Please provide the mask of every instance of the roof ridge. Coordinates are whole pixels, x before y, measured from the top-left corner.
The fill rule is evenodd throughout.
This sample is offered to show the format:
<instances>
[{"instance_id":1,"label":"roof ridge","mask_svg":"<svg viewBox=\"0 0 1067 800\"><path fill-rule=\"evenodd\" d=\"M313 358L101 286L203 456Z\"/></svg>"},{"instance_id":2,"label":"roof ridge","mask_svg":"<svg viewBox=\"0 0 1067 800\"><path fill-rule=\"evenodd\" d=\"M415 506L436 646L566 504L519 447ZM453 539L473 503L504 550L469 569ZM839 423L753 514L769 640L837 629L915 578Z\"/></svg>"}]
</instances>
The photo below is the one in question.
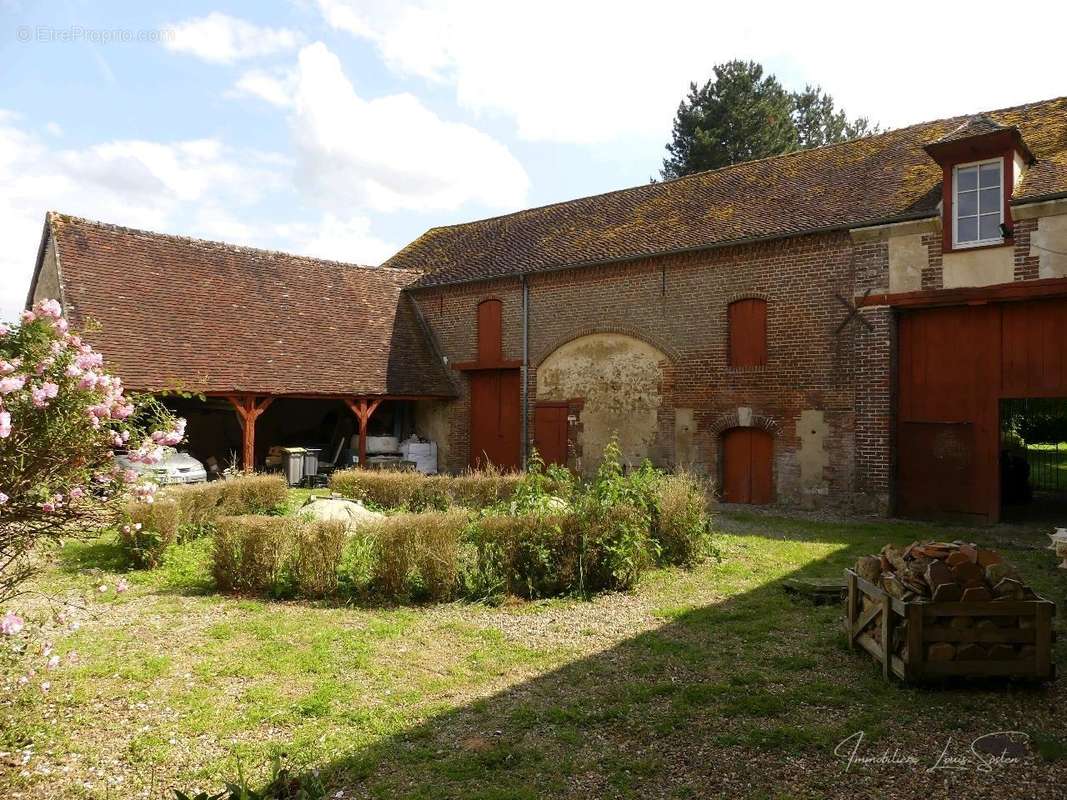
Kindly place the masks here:
<instances>
[{"instance_id":1,"label":"roof ridge","mask_svg":"<svg viewBox=\"0 0 1067 800\"><path fill-rule=\"evenodd\" d=\"M380 266L341 261L285 251L237 244L216 240L155 231L116 224L65 213L50 209L46 215L49 224L54 219L63 222L67 221L86 224L112 231L172 240L186 244L220 247L235 251L273 256L283 256L287 258L327 265L366 270L386 270L401 273L422 274L419 269L379 265Z\"/></svg>"},{"instance_id":2,"label":"roof ridge","mask_svg":"<svg viewBox=\"0 0 1067 800\"><path fill-rule=\"evenodd\" d=\"M966 121L975 117L1007 113L1033 106L1067 100L1067 95L991 110L928 120L853 139L771 155L701 171L669 179L615 189L580 196L529 207L510 212L448 225L433 226L392 256L390 260L427 234L434 231L455 229L544 210L573 203L687 181L709 175L777 159L782 159L824 150L852 145L859 141L868 141L893 134L897 135L913 129L959 120Z\"/></svg>"}]
</instances>

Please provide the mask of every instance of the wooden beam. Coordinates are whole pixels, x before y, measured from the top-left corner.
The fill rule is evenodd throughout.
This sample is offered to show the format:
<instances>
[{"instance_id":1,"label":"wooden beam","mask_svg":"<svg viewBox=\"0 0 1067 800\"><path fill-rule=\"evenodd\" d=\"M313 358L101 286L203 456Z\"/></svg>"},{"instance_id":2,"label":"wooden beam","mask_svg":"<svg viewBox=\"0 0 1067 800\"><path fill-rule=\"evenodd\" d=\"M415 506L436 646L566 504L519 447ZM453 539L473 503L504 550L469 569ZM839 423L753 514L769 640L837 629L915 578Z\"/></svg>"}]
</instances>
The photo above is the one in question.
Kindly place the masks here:
<instances>
[{"instance_id":1,"label":"wooden beam","mask_svg":"<svg viewBox=\"0 0 1067 800\"><path fill-rule=\"evenodd\" d=\"M243 443L242 466L246 472L254 472L255 440L255 427L257 419L263 414L272 403L274 398L269 396L258 400L254 395L229 395L228 398L234 408L243 432Z\"/></svg>"},{"instance_id":2,"label":"wooden beam","mask_svg":"<svg viewBox=\"0 0 1067 800\"><path fill-rule=\"evenodd\" d=\"M275 399L313 400L322 401L340 401L345 402L353 397L352 395L308 393L301 392L268 395ZM455 399L456 394L423 394L399 395L387 394L389 395L375 395L382 400L402 400L406 401L429 400L446 400ZM235 396L234 391L205 391L198 393L208 398L229 398ZM518 364L522 362L504 362ZM235 395L239 397L244 395Z\"/></svg>"},{"instance_id":3,"label":"wooden beam","mask_svg":"<svg viewBox=\"0 0 1067 800\"><path fill-rule=\"evenodd\" d=\"M359 466L366 466L366 433L368 420L381 403L384 398L378 397L370 400L366 398L345 398L345 403L356 417L359 425Z\"/></svg>"},{"instance_id":4,"label":"wooden beam","mask_svg":"<svg viewBox=\"0 0 1067 800\"><path fill-rule=\"evenodd\" d=\"M1007 302L1060 297L1067 295L1067 278L1050 278L1014 282L983 287L966 287L887 294L873 294L856 297L856 307L889 306L900 308L916 308L955 305L980 304L992 302Z\"/></svg>"},{"instance_id":5,"label":"wooden beam","mask_svg":"<svg viewBox=\"0 0 1067 800\"><path fill-rule=\"evenodd\" d=\"M492 370L503 369L516 369L522 367L522 360L496 360L494 361L485 361L457 362L451 365L454 370L464 371Z\"/></svg>"}]
</instances>

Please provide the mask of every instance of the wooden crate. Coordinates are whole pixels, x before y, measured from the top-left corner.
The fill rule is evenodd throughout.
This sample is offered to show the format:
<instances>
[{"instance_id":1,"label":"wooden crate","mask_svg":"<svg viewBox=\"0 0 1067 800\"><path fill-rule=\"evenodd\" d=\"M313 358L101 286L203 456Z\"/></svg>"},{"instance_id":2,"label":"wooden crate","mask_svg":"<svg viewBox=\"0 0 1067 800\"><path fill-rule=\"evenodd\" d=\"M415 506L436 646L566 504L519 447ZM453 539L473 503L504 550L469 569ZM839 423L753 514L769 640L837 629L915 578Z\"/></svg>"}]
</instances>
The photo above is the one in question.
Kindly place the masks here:
<instances>
[{"instance_id":1,"label":"wooden crate","mask_svg":"<svg viewBox=\"0 0 1067 800\"><path fill-rule=\"evenodd\" d=\"M884 677L888 680L891 674L905 681L933 680L953 676L984 677L996 676L1044 681L1056 677L1052 656L1054 603L1043 598L1021 601L1009 600L981 602L934 602L927 600L902 601L848 569L846 573L848 592L845 625L851 648L862 647L882 665ZM1014 657L940 661L927 659L928 645L947 642L955 646L974 642L985 647L1007 645L1015 651ZM993 620L998 625L955 627L950 621L957 617ZM873 621L880 635L877 639L865 630ZM905 646L901 653L896 652L894 637ZM869 601L864 611L864 597Z\"/></svg>"}]
</instances>

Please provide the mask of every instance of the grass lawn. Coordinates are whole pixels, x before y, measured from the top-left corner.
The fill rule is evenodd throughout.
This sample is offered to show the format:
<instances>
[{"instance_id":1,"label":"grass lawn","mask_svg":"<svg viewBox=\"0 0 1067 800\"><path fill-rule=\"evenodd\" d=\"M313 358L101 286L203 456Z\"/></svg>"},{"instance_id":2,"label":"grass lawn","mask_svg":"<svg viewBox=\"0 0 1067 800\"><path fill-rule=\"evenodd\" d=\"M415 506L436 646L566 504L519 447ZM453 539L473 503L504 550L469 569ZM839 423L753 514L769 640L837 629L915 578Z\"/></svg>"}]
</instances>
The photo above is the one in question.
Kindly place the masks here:
<instances>
[{"instance_id":1,"label":"grass lawn","mask_svg":"<svg viewBox=\"0 0 1067 800\"><path fill-rule=\"evenodd\" d=\"M492 607L465 604L396 608L341 607L212 595L205 540L176 547L158 570L127 573L133 587L122 595L94 591L125 569L112 540L68 544L35 588L51 596L86 599L79 630L57 639L57 652L78 651L79 661L51 673L51 692L25 691L0 696L0 798L159 797L170 787L218 789L241 768L261 782L271 755L284 754L294 770L317 770L333 797L493 798L562 797L968 798L1063 797L1067 783L1067 725L1063 682L1042 688L999 684L931 689L886 684L868 655L846 650L839 609L789 599L778 583L788 575L835 576L858 555L922 537L972 539L996 547L1018 564L1034 587L1062 607L1067 582L1040 532L1006 527L964 530L896 523L831 523L729 511L716 518L722 559L688 570L654 571L633 593ZM970 755L971 741L986 733L1017 730L1029 734L1031 757L992 766ZM834 753L841 740L862 731L858 755L891 763L852 763ZM1067 663L1063 643L1055 647L1061 667Z\"/></svg>"},{"instance_id":2,"label":"grass lawn","mask_svg":"<svg viewBox=\"0 0 1067 800\"><path fill-rule=\"evenodd\" d=\"M1035 490L1056 491L1067 491L1067 442L1049 445L1033 444L1027 446L1027 458L1030 464L1030 476L1031 484Z\"/></svg>"}]
</instances>

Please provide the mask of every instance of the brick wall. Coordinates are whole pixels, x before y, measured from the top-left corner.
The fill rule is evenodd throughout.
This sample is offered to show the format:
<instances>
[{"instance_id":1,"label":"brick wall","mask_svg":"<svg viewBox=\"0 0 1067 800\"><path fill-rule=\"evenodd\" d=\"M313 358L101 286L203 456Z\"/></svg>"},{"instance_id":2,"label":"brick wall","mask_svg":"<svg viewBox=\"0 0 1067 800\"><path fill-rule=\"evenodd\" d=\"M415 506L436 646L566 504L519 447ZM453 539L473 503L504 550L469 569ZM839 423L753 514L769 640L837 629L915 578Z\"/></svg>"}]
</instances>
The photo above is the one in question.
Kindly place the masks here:
<instances>
[{"instance_id":1,"label":"brick wall","mask_svg":"<svg viewBox=\"0 0 1067 800\"><path fill-rule=\"evenodd\" d=\"M1013 223L1014 235L1014 280L1029 280L1039 278L1039 257L1031 254L1031 234L1037 230L1039 220L1035 218L1017 221Z\"/></svg>"},{"instance_id":2,"label":"brick wall","mask_svg":"<svg viewBox=\"0 0 1067 800\"><path fill-rule=\"evenodd\" d=\"M649 456L666 467L674 462L674 408L693 409L696 429L692 450L696 467L718 479L722 428L744 407L775 433L775 479L778 501L791 505L851 507L858 492L865 507L888 493L888 372L888 316L863 312L880 327L873 336L855 316L839 329L850 313L859 271L868 285L885 285L886 251L884 243L874 243L866 253L857 253L846 233L798 237L794 239L529 276L529 399L536 401L536 367L559 346L587 333L625 333L647 342L665 354L659 430ZM503 358L522 358L521 282L515 278L416 291L415 296L444 353L452 363L474 360L476 347L476 306L493 296L503 303ZM727 365L727 306L734 299L756 296L768 301L768 362L765 367L733 369ZM805 409L822 410L829 425L823 445L829 458L819 487L801 486L796 421ZM465 393L452 409L449 470L463 469L469 457L469 398Z\"/></svg>"}]
</instances>

